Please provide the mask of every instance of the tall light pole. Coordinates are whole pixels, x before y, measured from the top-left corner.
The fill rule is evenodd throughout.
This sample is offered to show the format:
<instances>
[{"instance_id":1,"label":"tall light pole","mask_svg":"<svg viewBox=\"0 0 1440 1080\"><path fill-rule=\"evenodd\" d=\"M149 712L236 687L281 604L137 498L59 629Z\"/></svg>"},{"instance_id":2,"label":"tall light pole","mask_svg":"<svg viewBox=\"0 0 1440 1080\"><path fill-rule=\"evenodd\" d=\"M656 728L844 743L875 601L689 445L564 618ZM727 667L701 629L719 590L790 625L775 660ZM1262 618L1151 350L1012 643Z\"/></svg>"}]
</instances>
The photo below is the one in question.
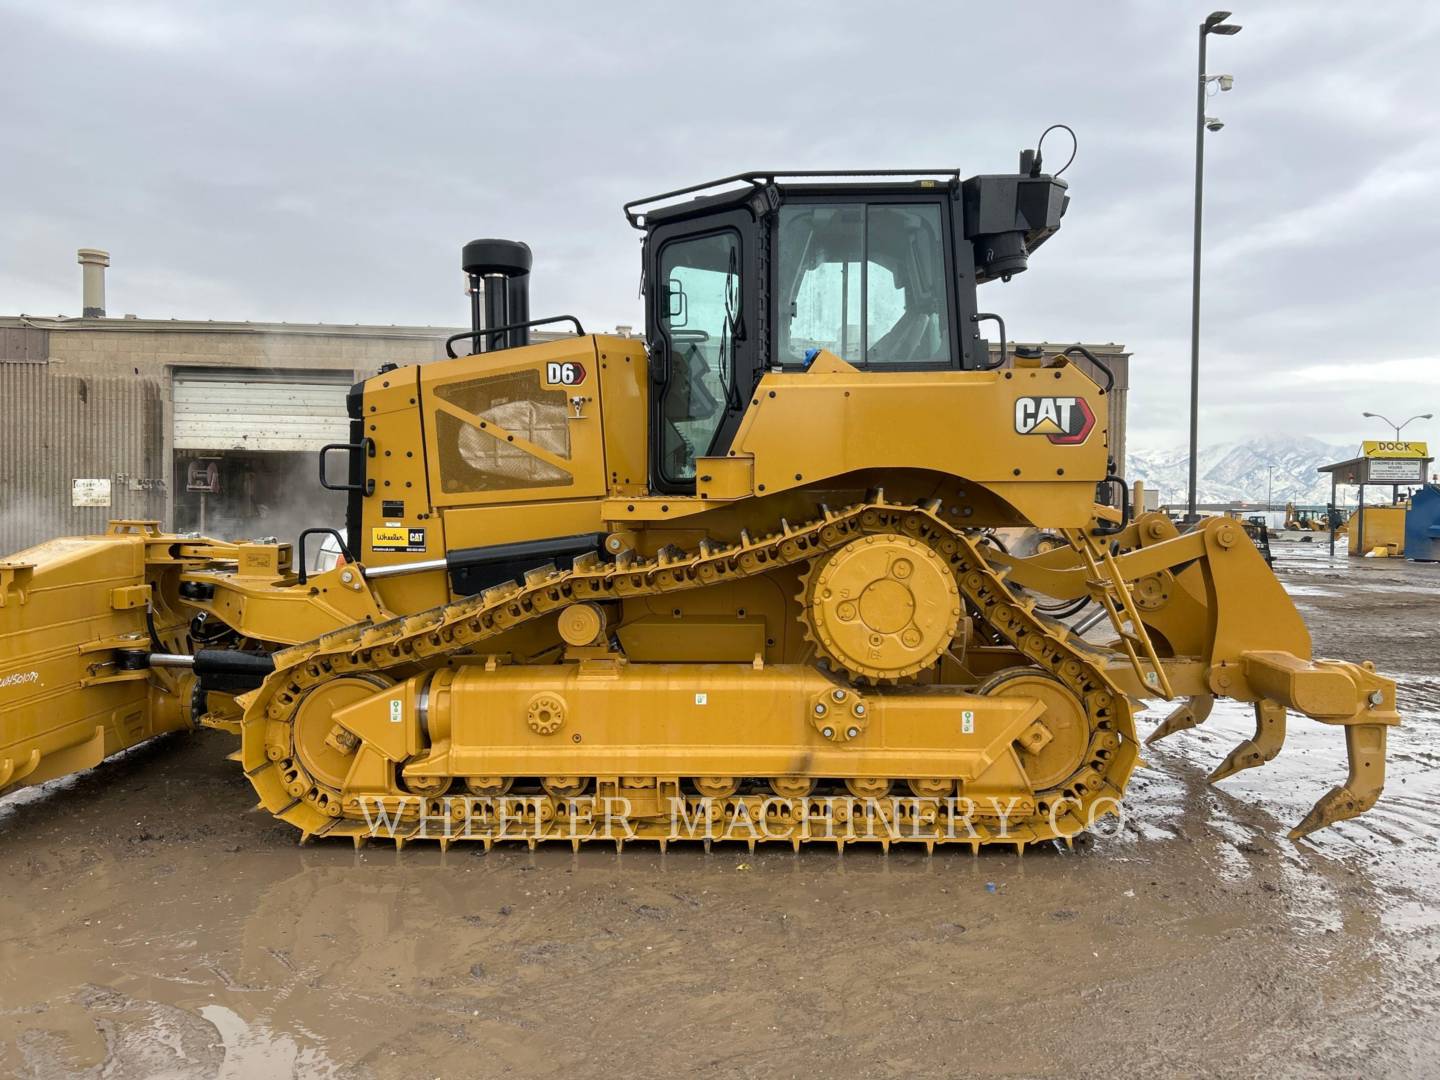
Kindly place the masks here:
<instances>
[{"instance_id":1,"label":"tall light pole","mask_svg":"<svg viewBox=\"0 0 1440 1080\"><path fill-rule=\"evenodd\" d=\"M1189 476L1187 521L1197 521L1198 417L1199 364L1200 277L1204 139L1206 130L1218 131L1224 126L1220 120L1205 117L1206 92L1210 81L1218 81L1221 91L1228 91L1233 84L1233 78L1227 75L1210 77L1206 73L1206 39L1211 33L1227 36L1240 32L1240 25L1225 23L1232 13L1225 11L1215 11L1199 27L1199 59L1197 87L1194 224L1193 233L1191 364Z\"/></svg>"},{"instance_id":2,"label":"tall light pole","mask_svg":"<svg viewBox=\"0 0 1440 1080\"><path fill-rule=\"evenodd\" d=\"M1395 440L1398 444L1400 440L1400 433L1403 428L1415 420L1422 419L1432 419L1434 414L1419 414L1410 418L1398 425L1386 417L1381 414L1366 411L1362 413L1362 417L1380 419L1393 428L1395 433Z\"/></svg>"},{"instance_id":3,"label":"tall light pole","mask_svg":"<svg viewBox=\"0 0 1440 1080\"><path fill-rule=\"evenodd\" d=\"M1275 469L1274 464L1267 466L1267 500L1266 509L1269 513L1273 508L1273 473Z\"/></svg>"}]
</instances>

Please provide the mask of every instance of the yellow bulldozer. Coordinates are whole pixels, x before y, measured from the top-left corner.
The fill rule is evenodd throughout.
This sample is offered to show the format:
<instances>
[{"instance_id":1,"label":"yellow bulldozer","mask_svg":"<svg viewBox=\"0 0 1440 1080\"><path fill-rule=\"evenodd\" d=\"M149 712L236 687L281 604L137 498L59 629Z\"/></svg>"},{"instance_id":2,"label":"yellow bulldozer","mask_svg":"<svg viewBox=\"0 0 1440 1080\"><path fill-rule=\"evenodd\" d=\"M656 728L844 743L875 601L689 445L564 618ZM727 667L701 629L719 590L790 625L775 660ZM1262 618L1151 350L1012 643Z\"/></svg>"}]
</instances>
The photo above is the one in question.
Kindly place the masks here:
<instances>
[{"instance_id":1,"label":"yellow bulldozer","mask_svg":"<svg viewBox=\"0 0 1440 1080\"><path fill-rule=\"evenodd\" d=\"M320 453L320 482L349 493L345 528L305 529L294 544L164 533L156 521L114 521L104 535L53 539L0 562L0 790L60 777L161 732L207 725L239 736L234 755L265 808L309 839L563 842L720 840L982 846L1067 841L1116 813L1142 749L1134 718L1146 699L1177 702L1152 739L1202 723L1217 695L1253 704L1256 728L1212 774L1215 780L1276 756L1289 710L1344 729L1350 771L1291 833L1295 838L1370 808L1382 790L1386 732L1397 720L1394 683L1366 664L1313 659L1306 626L1238 522L1211 518L1182 531L1163 514L1135 514L1109 454L1109 371L1083 349L1010 352L1002 320L978 307L978 286L1012 277L1060 226L1068 187L1027 150L1016 173L746 173L627 204L624 213L643 237L644 340L586 333L575 318L530 319L528 246L491 239L465 245L462 264L472 283L472 329L446 343L451 360L382 370L350 391L351 438ZM1008 554L994 530L1029 526L1054 540L1025 558ZM575 335L531 344L533 326L572 323ZM342 554L330 569L310 568L321 539Z\"/></svg>"}]
</instances>

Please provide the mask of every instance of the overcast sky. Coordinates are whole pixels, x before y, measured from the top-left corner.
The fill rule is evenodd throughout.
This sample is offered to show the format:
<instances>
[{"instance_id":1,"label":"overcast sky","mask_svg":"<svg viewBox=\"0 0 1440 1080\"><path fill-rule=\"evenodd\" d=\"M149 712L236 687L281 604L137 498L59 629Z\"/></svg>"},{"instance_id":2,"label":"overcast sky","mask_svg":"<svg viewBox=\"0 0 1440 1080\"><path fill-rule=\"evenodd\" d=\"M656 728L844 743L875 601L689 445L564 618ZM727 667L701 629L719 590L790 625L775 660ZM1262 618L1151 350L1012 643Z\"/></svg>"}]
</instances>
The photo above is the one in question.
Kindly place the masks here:
<instances>
[{"instance_id":1,"label":"overcast sky","mask_svg":"<svg viewBox=\"0 0 1440 1080\"><path fill-rule=\"evenodd\" d=\"M986 285L982 306L1005 314L1013 338L1124 342L1134 353L1129 430L1137 446L1183 443L1187 412L1196 26L1211 7L1192 3L594 3L81 3L0 1L0 313L79 314L78 246L110 250L108 311L152 317L445 324L466 322L458 248L475 235L524 239L534 248L533 313L575 312L590 325L640 324L637 236L619 213L625 199L748 168L961 167L966 173L1014 170L1017 151L1058 120L1080 135L1065 226L1012 283ZM1252 3L1237 37L1211 39L1210 72L1235 74L1235 89L1208 104L1227 126L1208 138L1202 360L1202 443L1280 432L1354 441L1386 430L1358 413L1440 412L1440 89L1440 3ZM1440 423L1416 423L1405 434L1440 441ZM1064 136L1051 136L1046 162L1063 162Z\"/></svg>"}]
</instances>

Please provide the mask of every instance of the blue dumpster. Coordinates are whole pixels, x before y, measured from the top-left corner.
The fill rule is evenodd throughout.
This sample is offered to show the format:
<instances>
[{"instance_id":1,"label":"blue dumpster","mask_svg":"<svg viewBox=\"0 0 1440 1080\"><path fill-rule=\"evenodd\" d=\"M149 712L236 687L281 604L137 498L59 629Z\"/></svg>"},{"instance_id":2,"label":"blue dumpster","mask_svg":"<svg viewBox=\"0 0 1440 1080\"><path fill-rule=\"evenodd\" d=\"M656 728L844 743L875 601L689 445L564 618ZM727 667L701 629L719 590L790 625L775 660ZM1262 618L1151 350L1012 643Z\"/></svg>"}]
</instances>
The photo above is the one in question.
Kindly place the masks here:
<instances>
[{"instance_id":1,"label":"blue dumpster","mask_svg":"<svg viewBox=\"0 0 1440 1080\"><path fill-rule=\"evenodd\" d=\"M1426 484L1414 493L1406 516L1404 553L1407 558L1419 561L1440 561L1440 485Z\"/></svg>"}]
</instances>

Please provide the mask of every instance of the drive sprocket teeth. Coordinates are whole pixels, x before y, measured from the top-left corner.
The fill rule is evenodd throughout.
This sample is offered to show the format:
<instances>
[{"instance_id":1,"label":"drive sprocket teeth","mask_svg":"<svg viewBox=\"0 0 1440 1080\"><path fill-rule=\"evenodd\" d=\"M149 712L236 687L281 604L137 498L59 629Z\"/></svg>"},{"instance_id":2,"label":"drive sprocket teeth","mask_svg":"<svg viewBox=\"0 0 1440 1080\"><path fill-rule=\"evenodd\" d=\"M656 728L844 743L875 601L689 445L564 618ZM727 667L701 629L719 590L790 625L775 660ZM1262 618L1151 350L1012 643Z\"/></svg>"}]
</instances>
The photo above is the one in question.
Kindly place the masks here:
<instances>
[{"instance_id":1,"label":"drive sprocket teeth","mask_svg":"<svg viewBox=\"0 0 1440 1080\"><path fill-rule=\"evenodd\" d=\"M935 663L954 640L963 611L958 586L945 560L925 543L903 534L882 532L863 536L811 562L803 577L799 600L806 640L836 669L873 682L894 681L910 676Z\"/></svg>"}]
</instances>

